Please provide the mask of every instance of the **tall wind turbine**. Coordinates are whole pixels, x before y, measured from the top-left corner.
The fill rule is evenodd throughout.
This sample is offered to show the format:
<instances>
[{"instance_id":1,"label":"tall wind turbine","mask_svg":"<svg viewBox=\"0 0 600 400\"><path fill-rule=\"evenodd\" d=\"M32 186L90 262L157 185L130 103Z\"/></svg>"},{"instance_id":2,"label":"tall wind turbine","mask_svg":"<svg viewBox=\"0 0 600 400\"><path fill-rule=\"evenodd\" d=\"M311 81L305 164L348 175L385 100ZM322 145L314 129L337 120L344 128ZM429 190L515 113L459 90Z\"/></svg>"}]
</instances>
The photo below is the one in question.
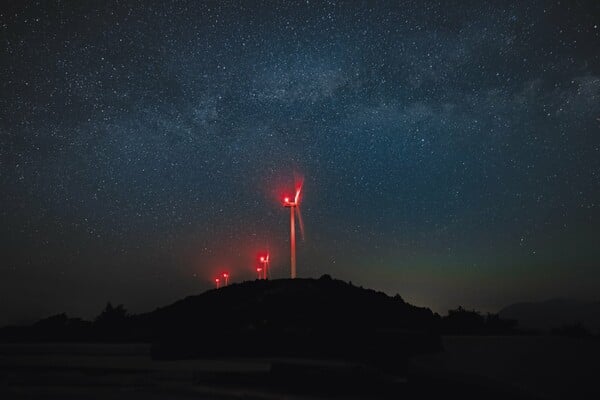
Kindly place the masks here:
<instances>
[{"instance_id":1,"label":"tall wind turbine","mask_svg":"<svg viewBox=\"0 0 600 400\"><path fill-rule=\"evenodd\" d=\"M300 197L302 187L302 183L296 185L296 192L293 201L289 197L285 197L283 202L285 207L290 208L290 235L291 257L291 278L294 279L296 278L296 250L295 227L295 213L297 213L299 221L301 233L304 234L304 229L301 215L299 207Z\"/></svg>"}]
</instances>

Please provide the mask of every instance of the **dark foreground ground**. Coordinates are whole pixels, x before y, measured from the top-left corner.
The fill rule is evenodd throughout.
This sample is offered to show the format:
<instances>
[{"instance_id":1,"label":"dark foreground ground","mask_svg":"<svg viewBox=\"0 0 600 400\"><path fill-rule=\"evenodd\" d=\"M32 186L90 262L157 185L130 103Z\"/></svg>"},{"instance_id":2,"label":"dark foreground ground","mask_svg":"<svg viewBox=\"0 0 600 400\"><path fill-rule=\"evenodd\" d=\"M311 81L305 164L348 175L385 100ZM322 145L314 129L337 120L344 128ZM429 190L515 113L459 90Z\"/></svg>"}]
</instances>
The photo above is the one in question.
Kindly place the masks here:
<instances>
[{"instance_id":1,"label":"dark foreground ground","mask_svg":"<svg viewBox=\"0 0 600 400\"><path fill-rule=\"evenodd\" d=\"M335 362L286 360L279 359L154 361L150 356L150 346L143 344L14 344L0 345L0 398L7 399L322 399L338 398L359 399L395 398L416 399L439 398L486 399L553 399L600 398L600 391L595 383L600 357L600 345L596 342L556 337L480 337L444 337L445 352L439 354L414 357L402 373L387 375L361 365Z\"/></svg>"}]
</instances>

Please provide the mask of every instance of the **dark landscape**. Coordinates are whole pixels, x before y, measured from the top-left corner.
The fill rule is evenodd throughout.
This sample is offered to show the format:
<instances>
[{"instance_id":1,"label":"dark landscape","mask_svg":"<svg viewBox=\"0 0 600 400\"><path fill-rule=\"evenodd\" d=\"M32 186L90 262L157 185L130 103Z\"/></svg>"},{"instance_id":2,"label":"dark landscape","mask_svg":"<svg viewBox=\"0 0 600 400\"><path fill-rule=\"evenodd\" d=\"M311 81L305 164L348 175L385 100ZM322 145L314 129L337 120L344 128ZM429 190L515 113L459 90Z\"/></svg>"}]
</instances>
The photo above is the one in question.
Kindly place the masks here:
<instances>
[{"instance_id":1,"label":"dark landscape","mask_svg":"<svg viewBox=\"0 0 600 400\"><path fill-rule=\"evenodd\" d=\"M92 398L160 398L167 395L171 398L271 398L285 395L294 398L378 398L459 396L466 399L489 398L553 399L600 392L593 384L595 375L589 367L600 354L600 336L586 331L550 330L520 330L516 320L505 320L494 314L484 315L458 307L442 317L428 309L409 305L398 295L392 297L324 276L318 279L294 279L248 281L192 296L145 314L129 315L123 306L108 305L93 322L60 314L41 320L30 326L6 327L0 330L0 362L5 394L13 398L75 398L81 395Z\"/></svg>"},{"instance_id":2,"label":"dark landscape","mask_svg":"<svg viewBox=\"0 0 600 400\"><path fill-rule=\"evenodd\" d=\"M0 400L161 399L263 399L268 400L365 399L518 399L555 400L600 399L600 106L600 0L1 0L0 5Z\"/></svg>"}]
</instances>

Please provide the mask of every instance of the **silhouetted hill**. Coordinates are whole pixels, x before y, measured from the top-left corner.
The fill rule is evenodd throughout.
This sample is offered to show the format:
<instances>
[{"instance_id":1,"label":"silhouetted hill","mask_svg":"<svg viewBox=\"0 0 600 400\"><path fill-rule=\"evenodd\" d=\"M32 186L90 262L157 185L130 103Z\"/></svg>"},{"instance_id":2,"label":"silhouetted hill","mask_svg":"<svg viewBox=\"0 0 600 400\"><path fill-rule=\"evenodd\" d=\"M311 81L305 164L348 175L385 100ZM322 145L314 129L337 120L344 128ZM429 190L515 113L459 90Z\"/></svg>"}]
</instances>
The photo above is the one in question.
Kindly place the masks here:
<instances>
[{"instance_id":1,"label":"silhouetted hill","mask_svg":"<svg viewBox=\"0 0 600 400\"><path fill-rule=\"evenodd\" d=\"M0 341L11 342L24 341L153 342L153 357L160 358L234 357L280 357L327 359L338 359L380 364L391 363L399 364L411 355L441 350L440 329L440 317L429 310L408 304L398 295L391 297L383 293L352 285L325 275L319 279L305 279L259 280L240 283L185 298L170 305L145 314L129 315L122 305L113 307L110 303L92 323L60 314L44 319L29 327L11 327L0 330Z\"/></svg>"},{"instance_id":2,"label":"silhouetted hill","mask_svg":"<svg viewBox=\"0 0 600 400\"><path fill-rule=\"evenodd\" d=\"M565 327L582 325L593 332L600 333L600 302L592 302L588 303L567 299L552 299L541 302L530 302L518 303L505 307L499 312L500 318L505 318L518 320L519 328L542 330L544 331L559 330Z\"/></svg>"},{"instance_id":3,"label":"silhouetted hill","mask_svg":"<svg viewBox=\"0 0 600 400\"><path fill-rule=\"evenodd\" d=\"M400 296L390 297L383 293L361 288L326 276L319 279L287 279L270 281L262 280L235 284L184 299L154 312L134 317L136 326L151 328L155 337L154 356L166 358L228 356L328 358L380 362L384 359L400 361L409 355L440 350L440 341L437 332L438 317L428 309L413 306L403 301Z\"/></svg>"},{"instance_id":4,"label":"silhouetted hill","mask_svg":"<svg viewBox=\"0 0 600 400\"><path fill-rule=\"evenodd\" d=\"M350 284L325 276L319 279L292 279L248 281L209 291L199 295L186 298L166 307L160 308L150 313L137 316L140 320L150 320L162 326L167 323L186 326L201 324L205 330L216 329L220 331L230 329L252 330L269 328L284 329L305 329L312 327L323 329L338 328L342 327L355 330L369 330L373 327L380 329L429 329L434 326L436 319L430 309L417 307L404 302L400 296L391 297L381 292L354 286Z\"/></svg>"}]
</instances>

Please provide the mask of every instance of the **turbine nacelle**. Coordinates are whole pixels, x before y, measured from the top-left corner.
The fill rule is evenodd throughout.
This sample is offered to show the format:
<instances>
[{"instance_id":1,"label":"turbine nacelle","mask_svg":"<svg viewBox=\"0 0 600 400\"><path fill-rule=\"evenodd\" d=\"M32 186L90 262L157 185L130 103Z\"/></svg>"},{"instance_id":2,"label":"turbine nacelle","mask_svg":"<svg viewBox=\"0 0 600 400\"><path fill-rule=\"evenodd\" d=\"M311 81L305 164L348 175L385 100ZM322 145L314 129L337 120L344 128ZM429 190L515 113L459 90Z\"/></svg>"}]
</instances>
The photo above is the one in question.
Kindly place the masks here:
<instances>
[{"instance_id":1,"label":"turbine nacelle","mask_svg":"<svg viewBox=\"0 0 600 400\"><path fill-rule=\"evenodd\" d=\"M292 202L289 197L286 197L283 199L283 203L284 207L293 207L297 206L297 204L296 202Z\"/></svg>"},{"instance_id":2,"label":"turbine nacelle","mask_svg":"<svg viewBox=\"0 0 600 400\"><path fill-rule=\"evenodd\" d=\"M283 205L286 207L295 207L299 205L300 196L302 188L302 186L300 183L299 187L298 185L292 202L292 200L290 196L285 196L283 200Z\"/></svg>"}]
</instances>

